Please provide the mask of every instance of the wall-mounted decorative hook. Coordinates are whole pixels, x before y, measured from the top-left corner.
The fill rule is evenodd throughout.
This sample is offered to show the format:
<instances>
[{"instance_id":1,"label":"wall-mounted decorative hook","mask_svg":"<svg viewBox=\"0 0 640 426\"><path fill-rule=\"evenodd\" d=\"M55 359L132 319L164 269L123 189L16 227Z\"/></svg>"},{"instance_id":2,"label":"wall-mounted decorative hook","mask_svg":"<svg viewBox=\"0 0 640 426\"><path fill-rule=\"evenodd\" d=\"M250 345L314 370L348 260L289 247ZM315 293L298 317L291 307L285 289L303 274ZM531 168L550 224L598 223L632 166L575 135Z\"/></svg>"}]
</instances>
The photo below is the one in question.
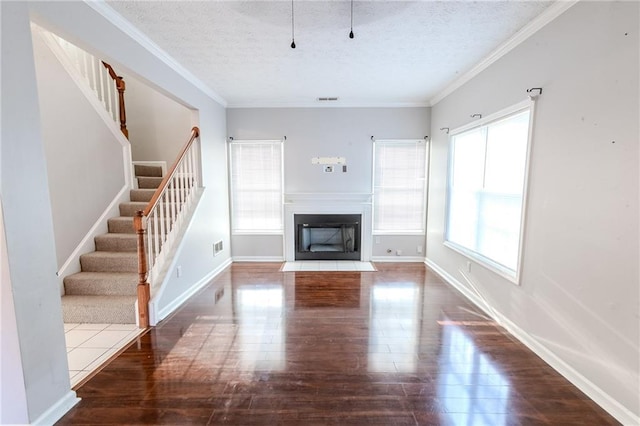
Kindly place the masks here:
<instances>
[{"instance_id":1,"label":"wall-mounted decorative hook","mask_svg":"<svg viewBox=\"0 0 640 426\"><path fill-rule=\"evenodd\" d=\"M287 140L287 136L285 134L284 139L285 142Z\"/></svg>"},{"instance_id":2,"label":"wall-mounted decorative hook","mask_svg":"<svg viewBox=\"0 0 640 426\"><path fill-rule=\"evenodd\" d=\"M374 141L375 140L374 136L371 136L370 140L371 138L371 141Z\"/></svg>"},{"instance_id":3,"label":"wall-mounted decorative hook","mask_svg":"<svg viewBox=\"0 0 640 426\"><path fill-rule=\"evenodd\" d=\"M230 143L231 142L235 139L231 136L227 138L229 139Z\"/></svg>"},{"instance_id":4,"label":"wall-mounted decorative hook","mask_svg":"<svg viewBox=\"0 0 640 426\"><path fill-rule=\"evenodd\" d=\"M450 128L448 127L444 127L439 129L442 131L445 131L447 135L448 133L449 135Z\"/></svg>"},{"instance_id":5,"label":"wall-mounted decorative hook","mask_svg":"<svg viewBox=\"0 0 640 426\"><path fill-rule=\"evenodd\" d=\"M543 89L541 88L529 88L531 89L527 89L526 92L532 94L532 96L535 96L536 94L531 92L537 91L538 92L537 95L541 95Z\"/></svg>"},{"instance_id":6,"label":"wall-mounted decorative hook","mask_svg":"<svg viewBox=\"0 0 640 426\"><path fill-rule=\"evenodd\" d=\"M482 118L482 114L476 113L477 114L473 114L469 117L474 118L478 118L478 119Z\"/></svg>"},{"instance_id":7,"label":"wall-mounted decorative hook","mask_svg":"<svg viewBox=\"0 0 640 426\"><path fill-rule=\"evenodd\" d=\"M426 140L430 137L426 135L425 137L424 135L424 140Z\"/></svg>"}]
</instances>

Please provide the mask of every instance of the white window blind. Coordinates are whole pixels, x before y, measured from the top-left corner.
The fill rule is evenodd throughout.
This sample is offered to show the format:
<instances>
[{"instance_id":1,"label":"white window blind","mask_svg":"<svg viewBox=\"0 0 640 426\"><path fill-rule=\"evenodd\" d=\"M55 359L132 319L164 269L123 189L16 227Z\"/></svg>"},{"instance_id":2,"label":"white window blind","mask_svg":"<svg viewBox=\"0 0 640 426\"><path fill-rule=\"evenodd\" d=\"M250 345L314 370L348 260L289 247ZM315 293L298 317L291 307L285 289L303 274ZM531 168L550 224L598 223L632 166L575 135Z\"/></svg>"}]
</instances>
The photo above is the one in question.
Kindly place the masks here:
<instances>
[{"instance_id":1,"label":"white window blind","mask_svg":"<svg viewBox=\"0 0 640 426\"><path fill-rule=\"evenodd\" d=\"M450 144L450 160L446 238L447 244L510 278L517 280L520 256L521 234L530 130L531 104L527 102L525 107L514 108L475 127L452 134Z\"/></svg>"},{"instance_id":2,"label":"white window blind","mask_svg":"<svg viewBox=\"0 0 640 426\"><path fill-rule=\"evenodd\" d=\"M230 145L230 156L232 224L233 232L283 232L283 184L282 141L232 141Z\"/></svg>"},{"instance_id":3,"label":"white window blind","mask_svg":"<svg viewBox=\"0 0 640 426\"><path fill-rule=\"evenodd\" d=\"M376 140L374 144L373 225L373 233L424 233L426 222L425 218L426 194L426 170L427 142L423 140Z\"/></svg>"}]
</instances>

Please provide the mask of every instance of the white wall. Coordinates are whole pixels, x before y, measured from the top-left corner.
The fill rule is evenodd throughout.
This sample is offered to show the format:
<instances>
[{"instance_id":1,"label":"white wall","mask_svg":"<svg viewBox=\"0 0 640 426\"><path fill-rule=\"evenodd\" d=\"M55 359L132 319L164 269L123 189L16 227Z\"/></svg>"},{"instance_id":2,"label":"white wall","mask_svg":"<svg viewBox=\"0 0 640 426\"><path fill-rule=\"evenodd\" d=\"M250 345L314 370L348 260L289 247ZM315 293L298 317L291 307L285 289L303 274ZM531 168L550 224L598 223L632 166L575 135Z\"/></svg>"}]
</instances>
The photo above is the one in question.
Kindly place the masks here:
<instances>
[{"instance_id":1,"label":"white wall","mask_svg":"<svg viewBox=\"0 0 640 426\"><path fill-rule=\"evenodd\" d=\"M106 19L89 4L82 2L1 2L2 12L2 178L1 185L9 263L29 420L36 421L44 415L47 423L51 423L73 403L75 394L70 389L59 293L56 278L56 255L43 142L41 132L36 79L29 18L85 49L106 59L127 66L127 71L167 91L184 103L199 110L204 168L203 177L206 190L179 257L186 279L196 281L230 260L228 250L213 259L212 250L203 250L204 245L210 246L221 238L229 248L226 162L224 153L225 141L225 110L215 100Z\"/></svg>"},{"instance_id":2,"label":"white wall","mask_svg":"<svg viewBox=\"0 0 640 426\"><path fill-rule=\"evenodd\" d=\"M20 389L16 389L16 407L26 403L29 421L34 421L51 408L75 398L70 388L60 299L56 276L56 253L49 195L44 147L41 132L35 71L29 19L29 4L25 2L1 2L2 18L1 108L2 172L0 183L10 279L15 313L15 329L3 327L3 342L12 336L4 336L4 332L17 333L24 384L24 401L20 401ZM3 390L7 384L12 378L3 374L1 378ZM20 362L10 367L20 369Z\"/></svg>"},{"instance_id":3,"label":"white wall","mask_svg":"<svg viewBox=\"0 0 640 426\"><path fill-rule=\"evenodd\" d=\"M33 39L42 133L47 163L47 170L57 254L58 268L62 266L97 220L118 194L127 184L123 162L123 147L105 122L78 88L74 81L37 32Z\"/></svg>"},{"instance_id":4,"label":"white wall","mask_svg":"<svg viewBox=\"0 0 640 426\"><path fill-rule=\"evenodd\" d=\"M432 147L427 247L428 262L460 283L471 283L485 300L533 345L549 355L556 365L569 364L571 380L582 383L594 399L622 419L635 425L639 414L639 272L638 268L639 118L639 4L635 2L580 2L497 62L432 108L433 143ZM532 150L529 194L521 287L516 286L476 264L466 273L467 259L443 245L448 135L435 129L459 126L468 122L470 114L479 113L486 115L523 100L530 87L544 87L537 104Z\"/></svg>"},{"instance_id":5,"label":"white wall","mask_svg":"<svg viewBox=\"0 0 640 426\"><path fill-rule=\"evenodd\" d=\"M2 211L2 206L0 201L0 335L0 376L2 380L0 384L0 424L26 424L29 419L26 400L25 384L23 376L20 350L11 282Z\"/></svg>"},{"instance_id":6,"label":"white wall","mask_svg":"<svg viewBox=\"0 0 640 426\"><path fill-rule=\"evenodd\" d=\"M227 111L228 136L237 140L248 139L280 139L286 135L284 153L285 193L372 193L372 136L378 139L418 139L429 135L430 123L430 108L232 108ZM233 236L233 257L257 256L262 258L277 257L283 255L282 236L255 236ZM424 244L424 236L380 236L380 243L372 245L374 255L392 257L395 261L407 256L416 256L416 247ZM321 165L311 165L312 157L334 157L346 157L347 172L324 173ZM395 256L395 249L403 249L404 256ZM393 255L386 254L387 248L393 248Z\"/></svg>"},{"instance_id":7,"label":"white wall","mask_svg":"<svg viewBox=\"0 0 640 426\"><path fill-rule=\"evenodd\" d=\"M141 36L134 30L128 33L115 28L112 22L119 18L112 10L105 11L104 6L73 2L59 3L42 2L32 4L33 15L45 27L51 27L62 36L80 47L99 56L118 68L123 74L132 76L155 89L159 88L184 105L188 105L199 111L199 125L201 133L204 193L188 233L183 241L175 262L180 265L183 273L179 280L172 269L168 273L167 288L164 293L169 299L174 299L230 260L228 249L214 258L212 247L215 241L222 239L225 247L229 247L227 180L225 149L225 109L198 86L179 73L137 41ZM163 309L171 300L155 300L156 308ZM129 34L135 35L136 39L131 38Z\"/></svg>"},{"instance_id":8,"label":"white wall","mask_svg":"<svg viewBox=\"0 0 640 426\"><path fill-rule=\"evenodd\" d=\"M163 311L183 296L192 292L196 287L208 283L212 273L227 265L230 261L229 219L227 171L226 167L225 124L225 109L218 105L207 105L206 111L200 108L200 127L202 139L203 178L205 190L188 232L179 248L171 270L167 274L164 284L165 288L161 296L155 303L155 310ZM214 257L213 252L213 243L222 239L224 248L223 252ZM179 278L175 272L176 267L181 267L182 274Z\"/></svg>"},{"instance_id":9,"label":"white wall","mask_svg":"<svg viewBox=\"0 0 640 426\"><path fill-rule=\"evenodd\" d=\"M192 128L198 120L193 120L193 111L144 83L140 80L116 70L124 78L126 86L125 99L127 118L127 127L131 144L132 157L134 161L165 161L169 169L189 137Z\"/></svg>"}]
</instances>

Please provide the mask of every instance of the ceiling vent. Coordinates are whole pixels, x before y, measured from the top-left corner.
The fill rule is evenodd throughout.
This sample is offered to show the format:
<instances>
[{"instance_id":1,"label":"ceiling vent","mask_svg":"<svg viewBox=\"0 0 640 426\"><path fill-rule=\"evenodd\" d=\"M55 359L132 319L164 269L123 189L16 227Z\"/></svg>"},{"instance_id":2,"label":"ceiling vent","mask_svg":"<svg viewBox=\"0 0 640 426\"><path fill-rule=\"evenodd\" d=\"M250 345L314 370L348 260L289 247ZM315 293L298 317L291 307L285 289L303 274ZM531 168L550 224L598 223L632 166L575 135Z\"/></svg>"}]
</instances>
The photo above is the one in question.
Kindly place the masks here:
<instances>
[{"instance_id":1,"label":"ceiling vent","mask_svg":"<svg viewBox=\"0 0 640 426\"><path fill-rule=\"evenodd\" d=\"M320 97L316 99L321 102L328 101L338 101L338 97Z\"/></svg>"}]
</instances>

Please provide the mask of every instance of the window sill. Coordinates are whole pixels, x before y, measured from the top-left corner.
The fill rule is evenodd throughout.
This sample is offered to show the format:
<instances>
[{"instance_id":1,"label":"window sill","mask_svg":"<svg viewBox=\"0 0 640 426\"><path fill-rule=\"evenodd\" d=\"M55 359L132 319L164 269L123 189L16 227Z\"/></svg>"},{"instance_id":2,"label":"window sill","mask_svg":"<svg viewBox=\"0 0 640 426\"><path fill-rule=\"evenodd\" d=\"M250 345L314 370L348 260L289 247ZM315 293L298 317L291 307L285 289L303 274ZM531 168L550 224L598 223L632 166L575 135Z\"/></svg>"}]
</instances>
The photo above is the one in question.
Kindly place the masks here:
<instances>
[{"instance_id":1,"label":"window sill","mask_svg":"<svg viewBox=\"0 0 640 426\"><path fill-rule=\"evenodd\" d=\"M373 231L373 235L376 236L425 236L425 231Z\"/></svg>"},{"instance_id":2,"label":"window sill","mask_svg":"<svg viewBox=\"0 0 640 426\"><path fill-rule=\"evenodd\" d=\"M239 235L243 236L258 235L278 235L283 236L285 231L281 230L273 230L275 231L267 230L257 230L245 231L241 231L235 230L237 231L232 231L231 235L234 236Z\"/></svg>"},{"instance_id":3,"label":"window sill","mask_svg":"<svg viewBox=\"0 0 640 426\"><path fill-rule=\"evenodd\" d=\"M444 241L445 246L473 261L488 270L496 274L514 284L520 286L520 276L519 271L514 272L476 253L454 243L448 241Z\"/></svg>"}]
</instances>

